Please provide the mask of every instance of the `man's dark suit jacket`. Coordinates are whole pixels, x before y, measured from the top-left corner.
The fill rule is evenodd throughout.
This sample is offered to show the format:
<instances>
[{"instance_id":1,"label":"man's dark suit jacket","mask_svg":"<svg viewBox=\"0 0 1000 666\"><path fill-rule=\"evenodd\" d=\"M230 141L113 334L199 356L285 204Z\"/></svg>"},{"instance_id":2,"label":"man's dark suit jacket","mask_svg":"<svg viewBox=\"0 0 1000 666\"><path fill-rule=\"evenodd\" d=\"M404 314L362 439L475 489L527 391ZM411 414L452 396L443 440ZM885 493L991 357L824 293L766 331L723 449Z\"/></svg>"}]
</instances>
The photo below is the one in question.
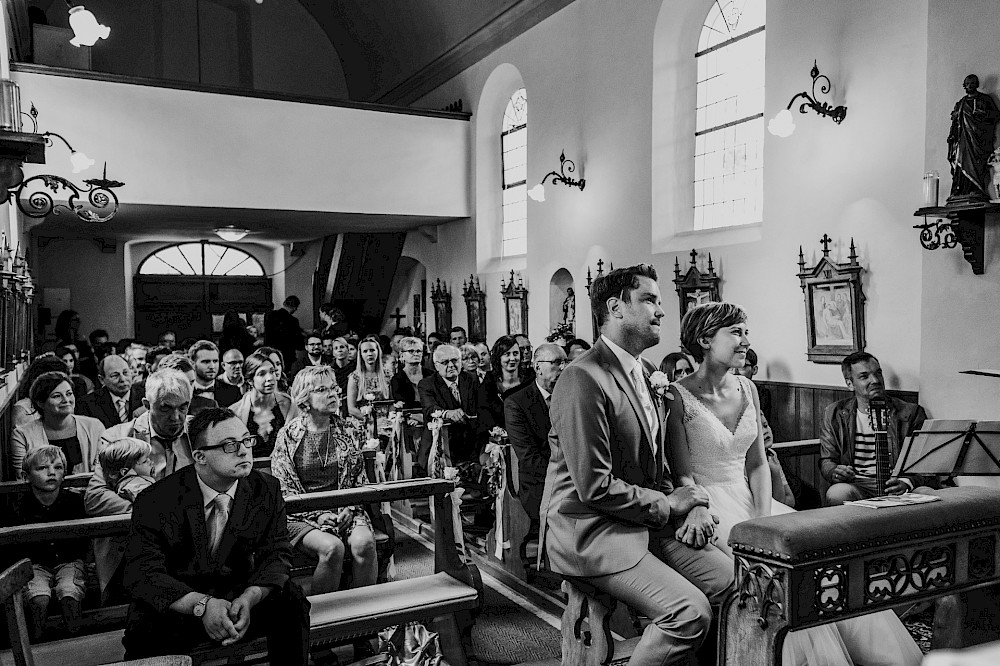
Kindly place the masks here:
<instances>
[{"instance_id":1,"label":"man's dark suit jacket","mask_svg":"<svg viewBox=\"0 0 1000 666\"><path fill-rule=\"evenodd\" d=\"M215 381L213 390L214 400L219 407L229 407L242 399L243 395L239 388L222 381L217 378ZM204 394L197 394L198 397L208 399ZM198 386L195 386L196 391Z\"/></svg>"},{"instance_id":2,"label":"man's dark suit jacket","mask_svg":"<svg viewBox=\"0 0 1000 666\"><path fill-rule=\"evenodd\" d=\"M304 342L301 327L297 318L283 307L270 312L265 318L264 344L278 349L282 354L285 366L288 369L296 361L296 351L304 348Z\"/></svg>"},{"instance_id":3,"label":"man's dark suit jacket","mask_svg":"<svg viewBox=\"0 0 1000 666\"><path fill-rule=\"evenodd\" d=\"M80 398L76 405L76 414L98 418L107 429L122 422L116 409L110 392L106 387L102 386L91 393ZM145 392L140 393L133 385L128 398L128 417L126 421L132 418L132 413L142 405L142 398Z\"/></svg>"},{"instance_id":4,"label":"man's dark suit jacket","mask_svg":"<svg viewBox=\"0 0 1000 666\"><path fill-rule=\"evenodd\" d=\"M551 426L548 407L536 382L532 382L508 397L504 402L506 429L512 447L517 455L519 487L519 498L530 518L533 526L538 524L542 493L550 452L548 437Z\"/></svg>"},{"instance_id":5,"label":"man's dark suit jacket","mask_svg":"<svg viewBox=\"0 0 1000 666\"><path fill-rule=\"evenodd\" d=\"M459 372L458 385L461 402L456 401L443 377L436 372L418 383L418 392L424 416L425 423L429 423L433 412L439 410L451 410L461 408L466 414L474 415L478 414L478 388L476 382ZM480 428L476 419L464 423L455 423L447 425L449 437L449 446L453 462L477 461L481 446ZM433 433L426 428L423 436L422 449L429 449Z\"/></svg>"},{"instance_id":6,"label":"man's dark suit jacket","mask_svg":"<svg viewBox=\"0 0 1000 666\"><path fill-rule=\"evenodd\" d=\"M132 600L126 627L126 638L155 635L162 621L175 613L168 608L171 604L193 591L231 600L253 585L272 588L272 593L285 587L290 578L291 552L286 523L285 507L278 480L255 471L238 483L228 522L216 555L209 553L209 535L204 513L203 495L196 478L196 466L188 466L164 478L141 493L135 501L125 558L124 584Z\"/></svg>"}]
</instances>

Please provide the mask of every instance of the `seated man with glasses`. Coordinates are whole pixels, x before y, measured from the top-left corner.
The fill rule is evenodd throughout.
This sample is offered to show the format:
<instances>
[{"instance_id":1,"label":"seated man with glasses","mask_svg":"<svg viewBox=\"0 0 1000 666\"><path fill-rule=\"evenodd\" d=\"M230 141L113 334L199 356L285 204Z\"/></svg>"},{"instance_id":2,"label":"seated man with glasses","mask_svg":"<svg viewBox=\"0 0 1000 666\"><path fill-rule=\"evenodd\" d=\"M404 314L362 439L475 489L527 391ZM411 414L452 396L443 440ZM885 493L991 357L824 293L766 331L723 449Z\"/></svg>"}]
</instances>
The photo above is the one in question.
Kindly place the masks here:
<instances>
[{"instance_id":1,"label":"seated man with glasses","mask_svg":"<svg viewBox=\"0 0 1000 666\"><path fill-rule=\"evenodd\" d=\"M479 409L479 393L476 380L461 372L461 354L458 348L449 344L441 344L432 354L437 372L419 382L418 389L425 422L429 423L434 412L440 411L444 412L444 422L448 427L449 447L452 464L477 462L485 444L485 433L481 433L476 417ZM424 434L418 456L420 465L425 468L432 441L432 432L428 428Z\"/></svg>"},{"instance_id":2,"label":"seated man with glasses","mask_svg":"<svg viewBox=\"0 0 1000 666\"><path fill-rule=\"evenodd\" d=\"M525 548L527 540L538 537L542 494L550 453L548 436L551 425L549 410L552 392L559 377L568 361L565 351L558 344L546 343L535 350L533 360L534 380L505 399L504 404L506 429L518 462L518 477L519 499L531 522L529 530L521 547L521 558L525 560Z\"/></svg>"},{"instance_id":3,"label":"seated man with glasses","mask_svg":"<svg viewBox=\"0 0 1000 666\"><path fill-rule=\"evenodd\" d=\"M310 607L300 588L290 580L291 549L289 545L284 502L278 480L253 470L252 451L257 439L229 408L208 408L187 425L195 462L152 485L135 499L127 551L124 582L131 601L123 642L127 660L186 653L207 639L228 646L251 634L265 634L272 663L307 664Z\"/></svg>"}]
</instances>

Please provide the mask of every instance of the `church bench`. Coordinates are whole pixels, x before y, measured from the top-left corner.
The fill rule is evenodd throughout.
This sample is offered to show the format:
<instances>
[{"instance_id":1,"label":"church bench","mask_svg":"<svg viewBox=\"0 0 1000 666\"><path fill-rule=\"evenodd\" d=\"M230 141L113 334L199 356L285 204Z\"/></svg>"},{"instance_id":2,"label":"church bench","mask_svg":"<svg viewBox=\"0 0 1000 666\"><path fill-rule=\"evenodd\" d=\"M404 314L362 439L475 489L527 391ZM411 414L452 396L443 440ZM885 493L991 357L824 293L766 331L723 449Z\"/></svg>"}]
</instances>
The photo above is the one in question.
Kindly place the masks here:
<instances>
[{"instance_id":1,"label":"church bench","mask_svg":"<svg viewBox=\"0 0 1000 666\"><path fill-rule=\"evenodd\" d=\"M311 614L313 641L325 643L371 632L383 627L359 620L372 610L372 603L378 603L380 612L366 617L396 621L426 619L441 633L442 648L455 664L463 664L473 619L483 601L482 584L478 571L459 556L453 528L450 492L454 490L454 482L437 479L418 479L374 484L358 488L306 494L287 498L286 509L289 513L337 508L361 504L395 501L432 496L437 514L450 519L435 521L435 574L405 581L377 584L376 589L345 590L309 597L314 606ZM40 541L117 536L128 534L131 520L129 514L0 528L0 546L11 547ZM254 643L223 648L211 646L198 656L199 660L260 653L260 645ZM365 610L351 615L357 604L365 604Z\"/></svg>"},{"instance_id":2,"label":"church bench","mask_svg":"<svg viewBox=\"0 0 1000 666\"><path fill-rule=\"evenodd\" d=\"M1000 638L997 592L1000 574L1000 491L981 487L958 487L934 491L942 500L919 505L873 509L847 505L750 520L734 526L729 541L735 556L736 588L724 602L720 617L719 665L776 664L787 632L922 601L945 598L938 606L932 647L956 647ZM978 620L962 627L968 609Z\"/></svg>"}]
</instances>

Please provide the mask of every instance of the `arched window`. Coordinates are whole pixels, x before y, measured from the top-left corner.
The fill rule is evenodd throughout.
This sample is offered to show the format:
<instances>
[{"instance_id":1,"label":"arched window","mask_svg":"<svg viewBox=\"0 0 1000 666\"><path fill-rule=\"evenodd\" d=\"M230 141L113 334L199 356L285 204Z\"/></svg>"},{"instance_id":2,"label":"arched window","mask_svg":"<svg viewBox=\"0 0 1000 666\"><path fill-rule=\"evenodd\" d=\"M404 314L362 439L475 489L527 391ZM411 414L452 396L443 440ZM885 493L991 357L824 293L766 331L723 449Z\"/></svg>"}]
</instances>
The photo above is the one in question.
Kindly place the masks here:
<instances>
[{"instance_id":1,"label":"arched window","mask_svg":"<svg viewBox=\"0 0 1000 666\"><path fill-rule=\"evenodd\" d=\"M697 76L694 188L694 230L758 223L762 221L763 175L765 14L765 0L718 0L709 11L701 32L696 56Z\"/></svg>"},{"instance_id":2,"label":"arched window","mask_svg":"<svg viewBox=\"0 0 1000 666\"><path fill-rule=\"evenodd\" d=\"M527 251L526 234L527 211L526 196L527 129L527 114L526 91L522 87L512 95L504 112L501 135L502 193L502 256L524 255Z\"/></svg>"},{"instance_id":3,"label":"arched window","mask_svg":"<svg viewBox=\"0 0 1000 666\"><path fill-rule=\"evenodd\" d=\"M264 276L265 272L261 264L254 257L243 251L229 246L206 242L192 242L165 247L146 258L137 270L140 275L232 276Z\"/></svg>"}]
</instances>

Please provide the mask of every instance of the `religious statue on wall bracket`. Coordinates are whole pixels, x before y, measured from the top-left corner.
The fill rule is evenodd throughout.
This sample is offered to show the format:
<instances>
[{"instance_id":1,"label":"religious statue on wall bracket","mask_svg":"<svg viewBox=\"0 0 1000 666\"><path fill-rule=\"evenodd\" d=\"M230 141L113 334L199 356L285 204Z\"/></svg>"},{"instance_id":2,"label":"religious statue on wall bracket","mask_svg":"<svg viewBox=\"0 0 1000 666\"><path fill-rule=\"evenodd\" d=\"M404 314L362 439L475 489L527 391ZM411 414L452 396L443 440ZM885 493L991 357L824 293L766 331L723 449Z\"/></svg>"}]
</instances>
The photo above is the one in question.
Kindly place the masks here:
<instances>
[{"instance_id":1,"label":"religious statue on wall bracket","mask_svg":"<svg viewBox=\"0 0 1000 666\"><path fill-rule=\"evenodd\" d=\"M586 286L588 295L588 302L590 302L591 289L593 282L597 277L601 277L604 273L603 268L604 264L603 260L599 258L597 262L597 266L596 273L592 276L590 267L588 265ZM595 343L600 334L596 314L591 307L591 313L593 337ZM614 271L613 264L609 263L609 271Z\"/></svg>"},{"instance_id":2,"label":"religious statue on wall bracket","mask_svg":"<svg viewBox=\"0 0 1000 666\"><path fill-rule=\"evenodd\" d=\"M486 294L481 288L478 276L471 275L467 282L463 281L463 296L466 304L467 312L468 338L472 340L487 340L486 323Z\"/></svg>"},{"instance_id":3,"label":"religious statue on wall bracket","mask_svg":"<svg viewBox=\"0 0 1000 666\"><path fill-rule=\"evenodd\" d=\"M501 293L505 301L506 318L508 335L528 335L528 315L527 290L524 286L520 274L515 286L514 271L510 270L510 282L505 284L503 278L501 282Z\"/></svg>"},{"instance_id":4,"label":"religious statue on wall bracket","mask_svg":"<svg viewBox=\"0 0 1000 666\"><path fill-rule=\"evenodd\" d=\"M953 179L948 204L979 202L988 202L990 198L988 188L991 181L989 161L993 154L996 127L1000 118L1000 111L990 95L978 91L980 81L976 75L970 74L963 80L963 87L966 93L955 105L951 114L951 125L947 140L949 161Z\"/></svg>"},{"instance_id":5,"label":"religious statue on wall bracket","mask_svg":"<svg viewBox=\"0 0 1000 666\"><path fill-rule=\"evenodd\" d=\"M820 242L823 247L823 256L815 266L806 267L801 245L798 263L800 284L804 293L807 331L807 355L809 360L818 363L840 363L847 355L864 349L866 344L864 310L865 297L862 290L861 279L864 269L858 262L853 237L850 243L849 261L845 263L836 263L829 258L829 245L832 241L825 233Z\"/></svg>"},{"instance_id":6,"label":"religious statue on wall bracket","mask_svg":"<svg viewBox=\"0 0 1000 666\"><path fill-rule=\"evenodd\" d=\"M445 283L444 285L438 277L431 291L431 299L433 304L435 316L435 331L443 335L447 340L452 326L452 308L451 299L452 295Z\"/></svg>"},{"instance_id":7,"label":"religious statue on wall bracket","mask_svg":"<svg viewBox=\"0 0 1000 666\"><path fill-rule=\"evenodd\" d=\"M712 257L709 252L706 272L702 273L697 266L698 251L693 248L690 253L691 259L691 264L687 271L682 275L678 257L675 260L674 277L675 290L678 297L680 318L683 319L684 314L693 307L704 303L721 301L720 290L720 279L715 271Z\"/></svg>"}]
</instances>

